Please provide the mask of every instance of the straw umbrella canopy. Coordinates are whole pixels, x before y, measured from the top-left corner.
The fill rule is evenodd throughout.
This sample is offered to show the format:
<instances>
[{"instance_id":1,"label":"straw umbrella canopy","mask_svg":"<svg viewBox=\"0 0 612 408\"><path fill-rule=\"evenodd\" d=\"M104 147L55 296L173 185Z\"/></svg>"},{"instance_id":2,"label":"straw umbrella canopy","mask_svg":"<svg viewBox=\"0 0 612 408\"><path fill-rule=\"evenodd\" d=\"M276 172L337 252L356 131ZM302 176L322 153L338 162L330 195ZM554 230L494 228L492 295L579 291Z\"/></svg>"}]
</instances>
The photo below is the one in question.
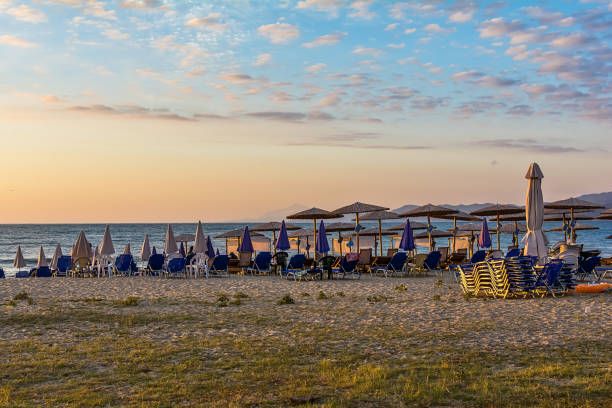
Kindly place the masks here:
<instances>
[{"instance_id":1,"label":"straw umbrella canopy","mask_svg":"<svg viewBox=\"0 0 612 408\"><path fill-rule=\"evenodd\" d=\"M357 253L361 252L360 251L360 247L359 234L362 228L359 224L360 216L361 213L368 213L389 210L389 208L376 205L368 204L359 202L355 202L355 203L339 208L332 212L339 214L355 214L355 227L357 242Z\"/></svg>"},{"instance_id":2,"label":"straw umbrella canopy","mask_svg":"<svg viewBox=\"0 0 612 408\"><path fill-rule=\"evenodd\" d=\"M501 222L500 216L504 215L513 214L524 213L525 209L519 207L514 205L494 204L469 213L472 215L481 216L495 216L497 221L497 227L500 228ZM497 244L498 250L501 249L500 235L498 234L497 240Z\"/></svg>"},{"instance_id":3,"label":"straw umbrella canopy","mask_svg":"<svg viewBox=\"0 0 612 408\"><path fill-rule=\"evenodd\" d=\"M145 262L149 262L148 261L152 254L149 239L148 234L145 234L145 237L141 248L140 257L141 261Z\"/></svg>"},{"instance_id":4,"label":"straw umbrella canopy","mask_svg":"<svg viewBox=\"0 0 612 408\"><path fill-rule=\"evenodd\" d=\"M595 218L595 219L600 220L612 220L612 213L602 213L601 215Z\"/></svg>"},{"instance_id":5,"label":"straw umbrella canopy","mask_svg":"<svg viewBox=\"0 0 612 408\"><path fill-rule=\"evenodd\" d=\"M60 244L57 244L55 251L51 260L50 267L53 270L57 268L57 264L60 258L63 256Z\"/></svg>"},{"instance_id":6,"label":"straw umbrella canopy","mask_svg":"<svg viewBox=\"0 0 612 408\"><path fill-rule=\"evenodd\" d=\"M228 251L228 240L233 239L238 239L238 246L240 246L240 243L244 234L244 229L234 229L218 235L213 238L220 239L225 239L226 245L226 254ZM250 237L263 237L264 235L257 232L250 232Z\"/></svg>"},{"instance_id":7,"label":"straw umbrella canopy","mask_svg":"<svg viewBox=\"0 0 612 408\"><path fill-rule=\"evenodd\" d=\"M575 223L576 218L575 213L579 210L594 210L606 208L602 205L573 197L568 199L556 201L551 203L545 204L545 208L551 209L566 210L570 210L570 219L569 223L570 239L570 243L573 239L574 233L573 234L574 229L573 226Z\"/></svg>"},{"instance_id":8,"label":"straw umbrella canopy","mask_svg":"<svg viewBox=\"0 0 612 408\"><path fill-rule=\"evenodd\" d=\"M26 262L25 260L20 246L18 246L16 253L16 254L13 265L15 268L20 269L26 267Z\"/></svg>"},{"instance_id":9,"label":"straw umbrella canopy","mask_svg":"<svg viewBox=\"0 0 612 408\"><path fill-rule=\"evenodd\" d=\"M391 236L396 235L398 234L394 231L386 230L380 230L376 227L365 229L359 232L359 235L364 236L369 236L378 237L381 241L383 235L386 236ZM356 237L358 233L354 232L352 235ZM382 249L381 251L381 257L382 255Z\"/></svg>"},{"instance_id":10,"label":"straw umbrella canopy","mask_svg":"<svg viewBox=\"0 0 612 408\"><path fill-rule=\"evenodd\" d=\"M282 225L284 221L280 222L270 222L258 225L252 228L251 231L269 232L273 232L273 241L275 244L277 240L276 236L276 232L281 230ZM287 231L300 229L302 228L294 224L289 224L285 223L285 227ZM274 247L274 252L276 252L276 244Z\"/></svg>"},{"instance_id":11,"label":"straw umbrella canopy","mask_svg":"<svg viewBox=\"0 0 612 408\"><path fill-rule=\"evenodd\" d=\"M310 239L314 239L314 235L312 230L303 229L299 229L288 234L288 238L297 238L298 240L298 251L299 253L300 246L300 242L299 242L301 238L306 238L307 252L309 251L308 244L309 246L309 241Z\"/></svg>"},{"instance_id":12,"label":"straw umbrella canopy","mask_svg":"<svg viewBox=\"0 0 612 408\"><path fill-rule=\"evenodd\" d=\"M457 227L457 220L464 221L480 221L480 218L466 213L461 211L452 214L440 215L436 218L444 219L448 219L453 221L453 231L455 231ZM454 253L456 244L456 238L453 234L452 246L452 250Z\"/></svg>"},{"instance_id":13,"label":"straw umbrella canopy","mask_svg":"<svg viewBox=\"0 0 612 408\"><path fill-rule=\"evenodd\" d=\"M453 236L452 232L440 230L435 230L430 232L426 231L422 232L413 236L417 239L430 238L428 237L435 238L449 238Z\"/></svg>"},{"instance_id":14,"label":"straw umbrella canopy","mask_svg":"<svg viewBox=\"0 0 612 408\"><path fill-rule=\"evenodd\" d=\"M526 233L528 230L526 224L517 222L515 225L509 224L503 224L499 229L499 232L503 234L514 234L518 232L519 233ZM492 234L497 234L498 230L494 230L489 232Z\"/></svg>"},{"instance_id":15,"label":"straw umbrella canopy","mask_svg":"<svg viewBox=\"0 0 612 408\"><path fill-rule=\"evenodd\" d=\"M428 228L427 224L415 221L411 221L410 224L413 231L415 230L426 229ZM405 223L400 223L402 224L397 224L385 229L392 231L403 231L405 227ZM432 226L433 229L436 229L436 227Z\"/></svg>"},{"instance_id":16,"label":"straw umbrella canopy","mask_svg":"<svg viewBox=\"0 0 612 408\"><path fill-rule=\"evenodd\" d=\"M374 220L378 221L379 239L380 254L382 255L382 250L383 252L382 245L382 220L397 219L401 217L397 214L390 211L380 210L382 211L376 211L369 213L365 214L361 216L361 220Z\"/></svg>"},{"instance_id":17,"label":"straw umbrella canopy","mask_svg":"<svg viewBox=\"0 0 612 408\"><path fill-rule=\"evenodd\" d=\"M76 260L83 258L88 258L89 260L90 255L89 244L86 238L85 234L83 230L81 230L74 245L72 253L72 257Z\"/></svg>"},{"instance_id":18,"label":"straw umbrella canopy","mask_svg":"<svg viewBox=\"0 0 612 408\"><path fill-rule=\"evenodd\" d=\"M439 218L442 216L449 216L447 215L458 213L459 211L445 207L434 205L430 203L423 206L415 208L404 213L400 214L400 216L409 218L425 216L427 217L427 229L430 234L429 239L429 248L431 251L432 238L431 233L433 229L431 225L431 218Z\"/></svg>"},{"instance_id":19,"label":"straw umbrella canopy","mask_svg":"<svg viewBox=\"0 0 612 408\"><path fill-rule=\"evenodd\" d=\"M612 235L611 235L607 237L605 238L607 239L612 239Z\"/></svg>"},{"instance_id":20,"label":"straw umbrella canopy","mask_svg":"<svg viewBox=\"0 0 612 408\"><path fill-rule=\"evenodd\" d=\"M345 222L337 222L326 225L326 232L338 232L338 239L340 252L340 256L342 256L342 247L341 243L342 241L342 237L341 233L344 231L353 231L355 228L354 224ZM332 244L332 255L334 251Z\"/></svg>"},{"instance_id":21,"label":"straw umbrella canopy","mask_svg":"<svg viewBox=\"0 0 612 408\"><path fill-rule=\"evenodd\" d=\"M576 230L595 230L599 229L599 227L591 225L580 223L575 223L574 227L571 229ZM557 227L549 230L547 231L564 231L563 227Z\"/></svg>"},{"instance_id":22,"label":"straw umbrella canopy","mask_svg":"<svg viewBox=\"0 0 612 408\"><path fill-rule=\"evenodd\" d=\"M316 248L316 236L317 226L316 224L317 220L328 219L340 218L343 216L334 212L330 212L319 208L313 207L313 208L296 213L286 217L288 219L309 219L313 220L313 233L314 245ZM315 251L315 258L316 256L316 249Z\"/></svg>"},{"instance_id":23,"label":"straw umbrella canopy","mask_svg":"<svg viewBox=\"0 0 612 408\"><path fill-rule=\"evenodd\" d=\"M165 238L164 247L164 253L169 255L172 254L177 254L179 251L174 234L172 228L170 224L168 224L168 225Z\"/></svg>"},{"instance_id":24,"label":"straw umbrella canopy","mask_svg":"<svg viewBox=\"0 0 612 408\"><path fill-rule=\"evenodd\" d=\"M48 265L44 251L43 247L41 245L39 252L38 261L36 267L36 268L47 267L48 267Z\"/></svg>"},{"instance_id":25,"label":"straw umbrella canopy","mask_svg":"<svg viewBox=\"0 0 612 408\"><path fill-rule=\"evenodd\" d=\"M194 253L197 254L203 254L206 252L207 248L206 243L207 245L206 239L203 233L201 221L198 221L194 241Z\"/></svg>"}]
</instances>

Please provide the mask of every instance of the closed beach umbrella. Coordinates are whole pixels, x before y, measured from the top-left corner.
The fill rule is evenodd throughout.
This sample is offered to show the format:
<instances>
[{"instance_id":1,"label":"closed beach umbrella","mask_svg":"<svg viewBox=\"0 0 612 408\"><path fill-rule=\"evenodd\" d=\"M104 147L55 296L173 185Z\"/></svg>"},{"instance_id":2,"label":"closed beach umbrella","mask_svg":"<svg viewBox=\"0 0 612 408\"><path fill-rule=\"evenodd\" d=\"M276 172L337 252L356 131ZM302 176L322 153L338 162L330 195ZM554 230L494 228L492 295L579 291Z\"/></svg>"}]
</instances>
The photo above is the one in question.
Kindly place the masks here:
<instances>
[{"instance_id":1,"label":"closed beach umbrella","mask_svg":"<svg viewBox=\"0 0 612 408\"><path fill-rule=\"evenodd\" d=\"M86 238L85 234L83 230L81 230L78 236L73 248L72 255L73 259L76 260L83 258L90 259L90 251L89 244Z\"/></svg>"},{"instance_id":2,"label":"closed beach umbrella","mask_svg":"<svg viewBox=\"0 0 612 408\"><path fill-rule=\"evenodd\" d=\"M181 257L185 257L186 256L185 251L185 249L182 241L180 244L179 251L179 253Z\"/></svg>"},{"instance_id":3,"label":"closed beach umbrella","mask_svg":"<svg viewBox=\"0 0 612 408\"><path fill-rule=\"evenodd\" d=\"M151 251L149 239L148 234L145 234L145 237L141 248L140 257L141 261L145 262L149 262L148 261L152 254Z\"/></svg>"},{"instance_id":4,"label":"closed beach umbrella","mask_svg":"<svg viewBox=\"0 0 612 408\"><path fill-rule=\"evenodd\" d=\"M26 265L26 263L20 246L18 246L16 253L16 255L14 261L13 266L18 269L24 268Z\"/></svg>"},{"instance_id":5,"label":"closed beach umbrella","mask_svg":"<svg viewBox=\"0 0 612 408\"><path fill-rule=\"evenodd\" d=\"M281 224L280 230L278 238L275 243L275 249L283 251L289 250L290 248L290 244L287 231L286 225L284 219Z\"/></svg>"},{"instance_id":6,"label":"closed beach umbrella","mask_svg":"<svg viewBox=\"0 0 612 408\"><path fill-rule=\"evenodd\" d=\"M547 253L547 240L542 231L542 226L544 218L544 209L543 196L541 186L541 181L544 176L537 163L532 163L529 168L525 176L529 181L526 196L526 206L525 210L527 225L527 232L521 241L525 246L524 255L529 256L536 256L543 259Z\"/></svg>"},{"instance_id":7,"label":"closed beach umbrella","mask_svg":"<svg viewBox=\"0 0 612 408\"><path fill-rule=\"evenodd\" d=\"M376 205L369 204L358 202L337 209L332 212L338 214L355 214L355 227L357 242L357 253L361 252L360 251L360 246L359 235L361 227L359 224L360 218L360 213L368 213L384 211L389 209L388 207L384 207Z\"/></svg>"},{"instance_id":8,"label":"closed beach umbrella","mask_svg":"<svg viewBox=\"0 0 612 408\"><path fill-rule=\"evenodd\" d=\"M201 221L198 221L198 223L196 229L194 245L194 252L197 254L203 254L206 252L207 248L207 241L205 238L203 233Z\"/></svg>"},{"instance_id":9,"label":"closed beach umbrella","mask_svg":"<svg viewBox=\"0 0 612 408\"><path fill-rule=\"evenodd\" d=\"M246 226L241 240L240 246L237 251L244 252L254 252L254 250L248 226Z\"/></svg>"},{"instance_id":10,"label":"closed beach umbrella","mask_svg":"<svg viewBox=\"0 0 612 408\"><path fill-rule=\"evenodd\" d=\"M131 245L129 242L125 247L123 253L125 255L131 255Z\"/></svg>"},{"instance_id":11,"label":"closed beach umbrella","mask_svg":"<svg viewBox=\"0 0 612 408\"><path fill-rule=\"evenodd\" d=\"M207 236L206 241L206 248L207 248L205 252L207 256L211 258L215 256L215 251L210 236Z\"/></svg>"},{"instance_id":12,"label":"closed beach umbrella","mask_svg":"<svg viewBox=\"0 0 612 408\"><path fill-rule=\"evenodd\" d=\"M48 265L45 255L43 247L41 245L39 252L38 260L36 268L47 267Z\"/></svg>"},{"instance_id":13,"label":"closed beach umbrella","mask_svg":"<svg viewBox=\"0 0 612 408\"><path fill-rule=\"evenodd\" d=\"M324 222L321 219L318 234L318 238L317 236L316 246L315 250L319 253L323 254L329 252L330 248L327 240Z\"/></svg>"},{"instance_id":14,"label":"closed beach umbrella","mask_svg":"<svg viewBox=\"0 0 612 408\"><path fill-rule=\"evenodd\" d=\"M114 245L111 236L110 232L109 225L106 225L102 241L99 248L99 254L104 257L113 255L115 252Z\"/></svg>"},{"instance_id":15,"label":"closed beach umbrella","mask_svg":"<svg viewBox=\"0 0 612 408\"><path fill-rule=\"evenodd\" d=\"M401 240L399 246L399 248L405 251L412 251L416 248L415 245L413 232L411 227L410 220L407 218L404 228Z\"/></svg>"},{"instance_id":16,"label":"closed beach umbrella","mask_svg":"<svg viewBox=\"0 0 612 408\"><path fill-rule=\"evenodd\" d=\"M317 220L338 218L342 218L342 215L327 211L319 208L313 207L313 208L296 213L286 217L288 219L309 219L313 220L313 238L315 241L315 248L316 246L316 222Z\"/></svg>"},{"instance_id":17,"label":"closed beach umbrella","mask_svg":"<svg viewBox=\"0 0 612 408\"><path fill-rule=\"evenodd\" d=\"M486 218L484 218L482 222L482 224L478 241L478 246L481 248L487 248L491 247L491 241L489 232Z\"/></svg>"},{"instance_id":18,"label":"closed beach umbrella","mask_svg":"<svg viewBox=\"0 0 612 408\"><path fill-rule=\"evenodd\" d=\"M170 224L168 224L164 245L164 253L169 255L178 253L179 251L175 238L172 228Z\"/></svg>"},{"instance_id":19,"label":"closed beach umbrella","mask_svg":"<svg viewBox=\"0 0 612 408\"><path fill-rule=\"evenodd\" d=\"M155 246L153 246L151 253L151 255L157 255L157 251Z\"/></svg>"},{"instance_id":20,"label":"closed beach umbrella","mask_svg":"<svg viewBox=\"0 0 612 408\"><path fill-rule=\"evenodd\" d=\"M281 222L270 222L263 224L258 225L252 228L251 231L256 232L254 231L261 232L273 232L273 242L277 243L276 232L281 230L281 228L284 224L285 231L292 230L297 230L302 228L298 226L293 224L286 224L284 220ZM274 250L278 249L275 244Z\"/></svg>"},{"instance_id":21,"label":"closed beach umbrella","mask_svg":"<svg viewBox=\"0 0 612 408\"><path fill-rule=\"evenodd\" d=\"M50 267L52 270L57 269L57 265L59 258L61 258L63 256L60 244L57 244L55 251L51 260Z\"/></svg>"}]
</instances>

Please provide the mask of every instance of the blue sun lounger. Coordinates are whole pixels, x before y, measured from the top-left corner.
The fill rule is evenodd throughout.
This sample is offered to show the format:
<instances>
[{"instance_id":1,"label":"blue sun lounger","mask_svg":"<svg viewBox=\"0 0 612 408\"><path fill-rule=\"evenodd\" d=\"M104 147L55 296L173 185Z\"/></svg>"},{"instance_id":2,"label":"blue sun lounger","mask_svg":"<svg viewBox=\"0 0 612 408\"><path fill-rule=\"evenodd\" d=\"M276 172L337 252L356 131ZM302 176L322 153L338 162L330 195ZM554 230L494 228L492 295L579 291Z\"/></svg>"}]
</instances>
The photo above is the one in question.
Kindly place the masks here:
<instances>
[{"instance_id":1,"label":"blue sun lounger","mask_svg":"<svg viewBox=\"0 0 612 408\"><path fill-rule=\"evenodd\" d=\"M395 274L401 274L403 270L404 265L407 259L407 252L396 252L390 260L386 267L370 267L370 273L375 272L373 273L382 272L386 278L389 273L392 277Z\"/></svg>"},{"instance_id":2,"label":"blue sun lounger","mask_svg":"<svg viewBox=\"0 0 612 408\"><path fill-rule=\"evenodd\" d=\"M290 259L286 269L280 271L281 277L289 278L290 275L296 280L301 277L307 272L304 268L306 257L302 254L294 254Z\"/></svg>"},{"instance_id":3,"label":"blue sun lounger","mask_svg":"<svg viewBox=\"0 0 612 408\"><path fill-rule=\"evenodd\" d=\"M257 256L256 256L252 266L244 269L252 274L269 274L271 270L271 265L272 255L268 252L258 252Z\"/></svg>"},{"instance_id":4,"label":"blue sun lounger","mask_svg":"<svg viewBox=\"0 0 612 408\"><path fill-rule=\"evenodd\" d=\"M62 277L66 277L68 274L68 272L71 268L72 264L72 260L71 256L67 255L63 255L58 259L57 264L57 269L55 272L55 276Z\"/></svg>"},{"instance_id":5,"label":"blue sun lounger","mask_svg":"<svg viewBox=\"0 0 612 408\"><path fill-rule=\"evenodd\" d=\"M209 269L206 273L206 277L208 278L209 274L217 276L224 276L229 277L229 272L228 268L229 264L229 256L225 255L218 255L213 258L211 265Z\"/></svg>"},{"instance_id":6,"label":"blue sun lounger","mask_svg":"<svg viewBox=\"0 0 612 408\"><path fill-rule=\"evenodd\" d=\"M597 256L592 256L580 262L576 275L580 280L585 280L593 274L597 281L600 278L595 269L600 263L601 258Z\"/></svg>"},{"instance_id":7,"label":"blue sun lounger","mask_svg":"<svg viewBox=\"0 0 612 408\"><path fill-rule=\"evenodd\" d=\"M150 257L148 261L147 268L149 272L152 276L161 276L163 272L163 269L165 258L164 254L155 254Z\"/></svg>"},{"instance_id":8,"label":"blue sun lounger","mask_svg":"<svg viewBox=\"0 0 612 408\"><path fill-rule=\"evenodd\" d=\"M177 257L169 260L165 273L166 277L173 276L181 276L186 277L186 268L185 270L186 262L186 258L181 257Z\"/></svg>"},{"instance_id":9,"label":"blue sun lounger","mask_svg":"<svg viewBox=\"0 0 612 408\"><path fill-rule=\"evenodd\" d=\"M333 268L332 271L334 276L344 278L348 276L351 276L359 279L361 275L360 271L356 268L359 262L359 259L348 261L345 255L342 259L338 268Z\"/></svg>"},{"instance_id":10,"label":"blue sun lounger","mask_svg":"<svg viewBox=\"0 0 612 408\"><path fill-rule=\"evenodd\" d=\"M122 254L117 257L115 261L114 270L115 274L121 274L126 276L130 276L134 272L137 270L136 266L133 259L133 256L129 254Z\"/></svg>"}]
</instances>

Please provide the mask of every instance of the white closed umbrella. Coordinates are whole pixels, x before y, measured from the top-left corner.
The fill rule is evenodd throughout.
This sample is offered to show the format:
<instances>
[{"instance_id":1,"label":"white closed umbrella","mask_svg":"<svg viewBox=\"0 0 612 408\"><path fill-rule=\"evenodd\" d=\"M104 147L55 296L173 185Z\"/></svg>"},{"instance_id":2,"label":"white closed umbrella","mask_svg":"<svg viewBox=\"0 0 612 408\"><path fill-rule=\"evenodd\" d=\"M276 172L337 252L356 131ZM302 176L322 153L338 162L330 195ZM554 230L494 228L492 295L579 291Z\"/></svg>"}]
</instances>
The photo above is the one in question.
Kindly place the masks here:
<instances>
[{"instance_id":1,"label":"white closed umbrella","mask_svg":"<svg viewBox=\"0 0 612 408\"><path fill-rule=\"evenodd\" d=\"M60 258L63 256L60 244L57 244L55 251L51 260L50 267L53 270L57 269L57 264Z\"/></svg>"},{"instance_id":2,"label":"white closed umbrella","mask_svg":"<svg viewBox=\"0 0 612 408\"><path fill-rule=\"evenodd\" d=\"M26 267L26 263L20 246L18 246L16 253L16 254L13 265L15 268L20 269Z\"/></svg>"},{"instance_id":3,"label":"white closed umbrella","mask_svg":"<svg viewBox=\"0 0 612 408\"><path fill-rule=\"evenodd\" d=\"M544 176L537 163L532 163L529 168L525 176L529 180L526 198L526 210L527 232L521 241L525 246L524 255L531 256L536 256L540 259L546 257L548 251L547 249L548 241L542 230L542 226L544 218L544 207L543 196L541 186L541 181Z\"/></svg>"},{"instance_id":4,"label":"white closed umbrella","mask_svg":"<svg viewBox=\"0 0 612 408\"><path fill-rule=\"evenodd\" d=\"M131 246L129 242L125 247L123 253L125 255L131 255Z\"/></svg>"},{"instance_id":5,"label":"white closed umbrella","mask_svg":"<svg viewBox=\"0 0 612 408\"><path fill-rule=\"evenodd\" d=\"M114 246L110 232L110 230L109 225L106 225L103 238L99 248L99 254L102 256L110 256L114 254L115 252Z\"/></svg>"},{"instance_id":6,"label":"white closed umbrella","mask_svg":"<svg viewBox=\"0 0 612 408\"><path fill-rule=\"evenodd\" d=\"M179 250L176 243L175 237L173 233L172 228L170 224L168 224L164 245L164 253L168 255L175 254L179 252Z\"/></svg>"},{"instance_id":7,"label":"white closed umbrella","mask_svg":"<svg viewBox=\"0 0 612 408\"><path fill-rule=\"evenodd\" d=\"M193 249L195 254L203 254L205 253L207 248L206 245L206 239L203 233L202 228L201 221L198 221L198 226L197 224L196 231L194 245Z\"/></svg>"},{"instance_id":8,"label":"white closed umbrella","mask_svg":"<svg viewBox=\"0 0 612 408\"><path fill-rule=\"evenodd\" d=\"M38 262L37 263L36 268L47 267L48 267L48 265L44 251L43 247L41 245L39 252Z\"/></svg>"},{"instance_id":9,"label":"white closed umbrella","mask_svg":"<svg viewBox=\"0 0 612 408\"><path fill-rule=\"evenodd\" d=\"M100 257L99 248L97 245L96 248L95 248L92 260L92 264L95 264L97 260L98 262L100 261Z\"/></svg>"},{"instance_id":10,"label":"white closed umbrella","mask_svg":"<svg viewBox=\"0 0 612 408\"><path fill-rule=\"evenodd\" d=\"M89 244L86 238L85 234L83 230L81 230L74 245L71 256L76 260L83 258L90 259L90 251Z\"/></svg>"},{"instance_id":11,"label":"white closed umbrella","mask_svg":"<svg viewBox=\"0 0 612 408\"><path fill-rule=\"evenodd\" d=\"M145 236L141 249L140 255L141 261L146 262L148 261L151 255L151 249L148 234L145 234Z\"/></svg>"}]
</instances>

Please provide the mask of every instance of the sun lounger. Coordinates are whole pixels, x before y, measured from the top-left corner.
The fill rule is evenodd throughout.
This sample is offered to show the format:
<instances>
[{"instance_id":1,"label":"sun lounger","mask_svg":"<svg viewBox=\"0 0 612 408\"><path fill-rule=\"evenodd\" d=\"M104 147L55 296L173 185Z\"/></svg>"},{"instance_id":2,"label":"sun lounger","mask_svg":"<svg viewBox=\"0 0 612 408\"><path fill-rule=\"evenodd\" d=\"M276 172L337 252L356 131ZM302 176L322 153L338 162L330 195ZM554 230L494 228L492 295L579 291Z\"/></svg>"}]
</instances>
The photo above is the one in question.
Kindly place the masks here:
<instances>
[{"instance_id":1,"label":"sun lounger","mask_svg":"<svg viewBox=\"0 0 612 408\"><path fill-rule=\"evenodd\" d=\"M559 280L559 277L564 263L560 260L548 262L542 269L535 284L534 290L536 294L540 294L544 296L548 293L554 297L558 294L564 294L568 291Z\"/></svg>"},{"instance_id":2,"label":"sun lounger","mask_svg":"<svg viewBox=\"0 0 612 408\"><path fill-rule=\"evenodd\" d=\"M301 254L294 254L290 259L286 269L280 271L281 276L286 278L293 277L296 281L299 277L300 279L305 275L307 271L305 268L305 263L306 259L305 255Z\"/></svg>"},{"instance_id":3,"label":"sun lounger","mask_svg":"<svg viewBox=\"0 0 612 408\"><path fill-rule=\"evenodd\" d=\"M512 248L511 250L510 248L505 256L505 258L517 257L521 255L521 253L520 249L516 248Z\"/></svg>"},{"instance_id":4,"label":"sun lounger","mask_svg":"<svg viewBox=\"0 0 612 408\"><path fill-rule=\"evenodd\" d=\"M586 259L579 263L578 269L576 273L578 279L583 280L583 281L592 276L593 276L595 280L599 280L600 278L596 269L595 268L599 265L601 258L598 256L593 256Z\"/></svg>"},{"instance_id":5,"label":"sun lounger","mask_svg":"<svg viewBox=\"0 0 612 408\"><path fill-rule=\"evenodd\" d=\"M41 266L43 267L33 269L30 273L30 276L39 277L50 277L52 276L50 268L47 266Z\"/></svg>"},{"instance_id":6,"label":"sun lounger","mask_svg":"<svg viewBox=\"0 0 612 408\"><path fill-rule=\"evenodd\" d=\"M390 260L386 267L370 267L370 274L375 273L383 273L386 278L389 274L392 276L396 274L399 275L403 273L403 267L406 262L407 258L407 253L403 252L397 252Z\"/></svg>"},{"instance_id":7,"label":"sun lounger","mask_svg":"<svg viewBox=\"0 0 612 408\"><path fill-rule=\"evenodd\" d=\"M207 271L206 276L208 279L209 275L229 277L229 268L228 270L229 262L229 255L217 255L212 259L209 270Z\"/></svg>"},{"instance_id":8,"label":"sun lounger","mask_svg":"<svg viewBox=\"0 0 612 408\"><path fill-rule=\"evenodd\" d=\"M411 271L421 272L434 271L439 269L439 265L441 254L439 251L432 251L424 257L419 257L419 255L425 255L423 254L417 254L414 264L411 268Z\"/></svg>"},{"instance_id":9,"label":"sun lounger","mask_svg":"<svg viewBox=\"0 0 612 408\"><path fill-rule=\"evenodd\" d=\"M61 277L65 277L67 276L72 264L72 260L70 256L68 255L63 255L58 259L57 264L57 268L54 272L54 276Z\"/></svg>"},{"instance_id":10,"label":"sun lounger","mask_svg":"<svg viewBox=\"0 0 612 408\"><path fill-rule=\"evenodd\" d=\"M1 267L0 270L0 279L4 279L5 278L5 274L3 269Z\"/></svg>"},{"instance_id":11,"label":"sun lounger","mask_svg":"<svg viewBox=\"0 0 612 408\"><path fill-rule=\"evenodd\" d=\"M136 266L133 259L133 256L129 254L121 254L116 258L113 269L114 274L120 274L125 276L129 276L137 270Z\"/></svg>"},{"instance_id":12,"label":"sun lounger","mask_svg":"<svg viewBox=\"0 0 612 408\"><path fill-rule=\"evenodd\" d=\"M252 266L245 269L252 274L250 275L258 274L260 275L265 274L269 274L271 271L271 263L272 257L270 252L258 252L256 256Z\"/></svg>"},{"instance_id":13,"label":"sun lounger","mask_svg":"<svg viewBox=\"0 0 612 408\"><path fill-rule=\"evenodd\" d=\"M342 259L338 268L333 268L332 271L334 278L341 278L352 277L356 279L360 278L361 274L357 267L359 262L360 261L354 259L349 261L345 255Z\"/></svg>"},{"instance_id":14,"label":"sun lounger","mask_svg":"<svg viewBox=\"0 0 612 408\"><path fill-rule=\"evenodd\" d=\"M174 258L169 260L166 268L164 272L166 277L175 276L179 276L186 277L186 268L185 270L186 262L186 258L180 257Z\"/></svg>"}]
</instances>

